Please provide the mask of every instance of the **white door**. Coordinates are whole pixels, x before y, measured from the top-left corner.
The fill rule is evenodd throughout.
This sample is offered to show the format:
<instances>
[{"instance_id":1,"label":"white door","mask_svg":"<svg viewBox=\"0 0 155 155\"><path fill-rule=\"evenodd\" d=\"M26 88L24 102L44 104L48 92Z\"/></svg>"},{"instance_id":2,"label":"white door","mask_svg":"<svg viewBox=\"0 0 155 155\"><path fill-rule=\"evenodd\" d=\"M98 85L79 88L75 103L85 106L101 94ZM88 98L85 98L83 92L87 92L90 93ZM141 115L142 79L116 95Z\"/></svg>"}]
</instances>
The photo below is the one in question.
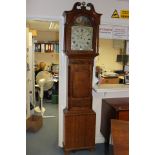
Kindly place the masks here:
<instances>
[{"instance_id":1,"label":"white door","mask_svg":"<svg viewBox=\"0 0 155 155\"><path fill-rule=\"evenodd\" d=\"M26 32L26 118L30 117L30 104L31 102L34 106L34 66L33 68L34 64L34 56L32 50L32 33L28 31L30 30L27 27Z\"/></svg>"}]
</instances>

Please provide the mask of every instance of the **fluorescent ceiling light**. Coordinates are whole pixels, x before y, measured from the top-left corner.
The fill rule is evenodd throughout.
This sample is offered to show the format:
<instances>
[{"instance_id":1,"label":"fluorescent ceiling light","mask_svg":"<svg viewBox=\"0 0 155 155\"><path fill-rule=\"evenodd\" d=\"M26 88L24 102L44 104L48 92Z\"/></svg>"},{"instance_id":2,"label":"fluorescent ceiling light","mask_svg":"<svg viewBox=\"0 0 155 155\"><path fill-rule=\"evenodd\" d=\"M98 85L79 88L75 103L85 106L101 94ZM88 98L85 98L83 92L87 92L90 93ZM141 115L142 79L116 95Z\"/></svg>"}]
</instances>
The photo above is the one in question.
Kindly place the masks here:
<instances>
[{"instance_id":1,"label":"fluorescent ceiling light","mask_svg":"<svg viewBox=\"0 0 155 155\"><path fill-rule=\"evenodd\" d=\"M49 28L51 30L53 26L53 22L51 22Z\"/></svg>"},{"instance_id":2,"label":"fluorescent ceiling light","mask_svg":"<svg viewBox=\"0 0 155 155\"><path fill-rule=\"evenodd\" d=\"M54 22L51 22L49 28L49 30L58 30L59 28L59 27L58 23Z\"/></svg>"}]
</instances>

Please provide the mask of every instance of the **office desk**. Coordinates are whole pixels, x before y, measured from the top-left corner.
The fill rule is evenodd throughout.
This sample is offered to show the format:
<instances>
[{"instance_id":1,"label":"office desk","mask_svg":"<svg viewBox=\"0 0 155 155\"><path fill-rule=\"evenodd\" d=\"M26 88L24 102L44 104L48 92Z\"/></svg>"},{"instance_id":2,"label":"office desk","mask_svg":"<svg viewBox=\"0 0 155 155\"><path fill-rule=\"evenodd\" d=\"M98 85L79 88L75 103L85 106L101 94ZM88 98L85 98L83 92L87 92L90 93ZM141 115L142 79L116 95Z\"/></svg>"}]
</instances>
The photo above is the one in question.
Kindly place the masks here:
<instances>
[{"instance_id":1,"label":"office desk","mask_svg":"<svg viewBox=\"0 0 155 155\"><path fill-rule=\"evenodd\" d=\"M111 129L112 137L114 148L114 155L129 155L129 123L127 121L117 120L113 119L112 121L111 119Z\"/></svg>"},{"instance_id":2,"label":"office desk","mask_svg":"<svg viewBox=\"0 0 155 155\"><path fill-rule=\"evenodd\" d=\"M101 126L100 130L102 134L105 138L105 142L109 144L110 133L111 125L111 119L115 119L128 121L129 119L129 98L127 97L123 98L115 98L103 99L102 101L101 118Z\"/></svg>"}]
</instances>

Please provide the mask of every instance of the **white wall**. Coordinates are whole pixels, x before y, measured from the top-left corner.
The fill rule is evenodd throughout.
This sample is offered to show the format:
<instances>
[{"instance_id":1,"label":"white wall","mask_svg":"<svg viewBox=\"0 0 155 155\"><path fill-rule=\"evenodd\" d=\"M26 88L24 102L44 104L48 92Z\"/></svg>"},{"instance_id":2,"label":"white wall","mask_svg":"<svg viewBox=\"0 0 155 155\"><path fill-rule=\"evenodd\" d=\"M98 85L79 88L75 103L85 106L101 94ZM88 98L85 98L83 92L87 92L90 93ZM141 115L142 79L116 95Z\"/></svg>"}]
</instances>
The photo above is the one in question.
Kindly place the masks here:
<instances>
[{"instance_id":1,"label":"white wall","mask_svg":"<svg viewBox=\"0 0 155 155\"><path fill-rule=\"evenodd\" d=\"M105 39L100 39L99 42L99 56L96 57L96 66L100 66L104 71L108 71L121 70L123 67L121 63L116 62L117 54L119 54L120 50L119 52L119 49L114 49L113 46L113 40Z\"/></svg>"},{"instance_id":2,"label":"white wall","mask_svg":"<svg viewBox=\"0 0 155 155\"><path fill-rule=\"evenodd\" d=\"M53 30L53 32L45 31L37 31L37 36L35 38L36 40L42 42L40 41L45 41L43 42L48 41L58 41L59 39L59 33L58 32L54 32Z\"/></svg>"},{"instance_id":3,"label":"white wall","mask_svg":"<svg viewBox=\"0 0 155 155\"><path fill-rule=\"evenodd\" d=\"M27 113L26 118L30 117L30 101L33 105L34 103L34 88L33 86L34 76L33 72L34 74L33 64L34 56L32 50L32 34L33 33L29 32L29 28L26 28L26 49L27 47L26 56L26 65L27 63L26 69L27 67L26 72L26 107Z\"/></svg>"},{"instance_id":4,"label":"white wall","mask_svg":"<svg viewBox=\"0 0 155 155\"><path fill-rule=\"evenodd\" d=\"M29 118L30 116L30 97L29 92L30 88L29 81L29 71L26 71L26 118ZM29 63L29 49L28 51L29 47L29 28L26 28L26 49L27 47L26 56L26 63Z\"/></svg>"},{"instance_id":5,"label":"white wall","mask_svg":"<svg viewBox=\"0 0 155 155\"><path fill-rule=\"evenodd\" d=\"M37 17L43 17L58 16L62 16L63 12L67 10L71 10L73 6L73 4L77 1L73 0L26 0L27 4L26 11L27 17L32 17L30 16ZM117 19L111 18L111 14L112 15L114 10L117 9L118 13L121 9L129 9L129 1L127 0L85 0L85 3L86 2L90 2L94 4L95 10L99 13L103 14L101 18L101 24L105 24L120 25L128 26L129 21L127 20L129 19ZM83 2L84 0L78 0L80 3L80 1Z\"/></svg>"}]
</instances>

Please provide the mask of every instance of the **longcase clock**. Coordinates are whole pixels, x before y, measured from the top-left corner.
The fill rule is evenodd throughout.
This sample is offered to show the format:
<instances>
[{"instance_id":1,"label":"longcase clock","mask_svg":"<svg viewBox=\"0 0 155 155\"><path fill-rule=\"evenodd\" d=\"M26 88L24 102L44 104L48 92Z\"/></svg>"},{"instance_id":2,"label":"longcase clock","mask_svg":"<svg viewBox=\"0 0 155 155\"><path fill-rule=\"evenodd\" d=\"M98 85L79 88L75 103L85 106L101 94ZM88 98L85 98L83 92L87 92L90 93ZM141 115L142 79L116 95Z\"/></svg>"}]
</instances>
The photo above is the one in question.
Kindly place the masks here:
<instances>
[{"instance_id":1,"label":"longcase clock","mask_svg":"<svg viewBox=\"0 0 155 155\"><path fill-rule=\"evenodd\" d=\"M65 53L68 57L68 101L67 106L64 110L64 147L65 155L69 154L69 151L82 149L90 149L90 150L95 148L95 133L96 115L92 108L92 81L93 69L94 57L98 55L99 30L100 18L101 14L96 13L93 4L90 3L86 4L85 2L81 3L82 2L76 2L73 7L72 11L64 11L65 23Z\"/></svg>"}]
</instances>

